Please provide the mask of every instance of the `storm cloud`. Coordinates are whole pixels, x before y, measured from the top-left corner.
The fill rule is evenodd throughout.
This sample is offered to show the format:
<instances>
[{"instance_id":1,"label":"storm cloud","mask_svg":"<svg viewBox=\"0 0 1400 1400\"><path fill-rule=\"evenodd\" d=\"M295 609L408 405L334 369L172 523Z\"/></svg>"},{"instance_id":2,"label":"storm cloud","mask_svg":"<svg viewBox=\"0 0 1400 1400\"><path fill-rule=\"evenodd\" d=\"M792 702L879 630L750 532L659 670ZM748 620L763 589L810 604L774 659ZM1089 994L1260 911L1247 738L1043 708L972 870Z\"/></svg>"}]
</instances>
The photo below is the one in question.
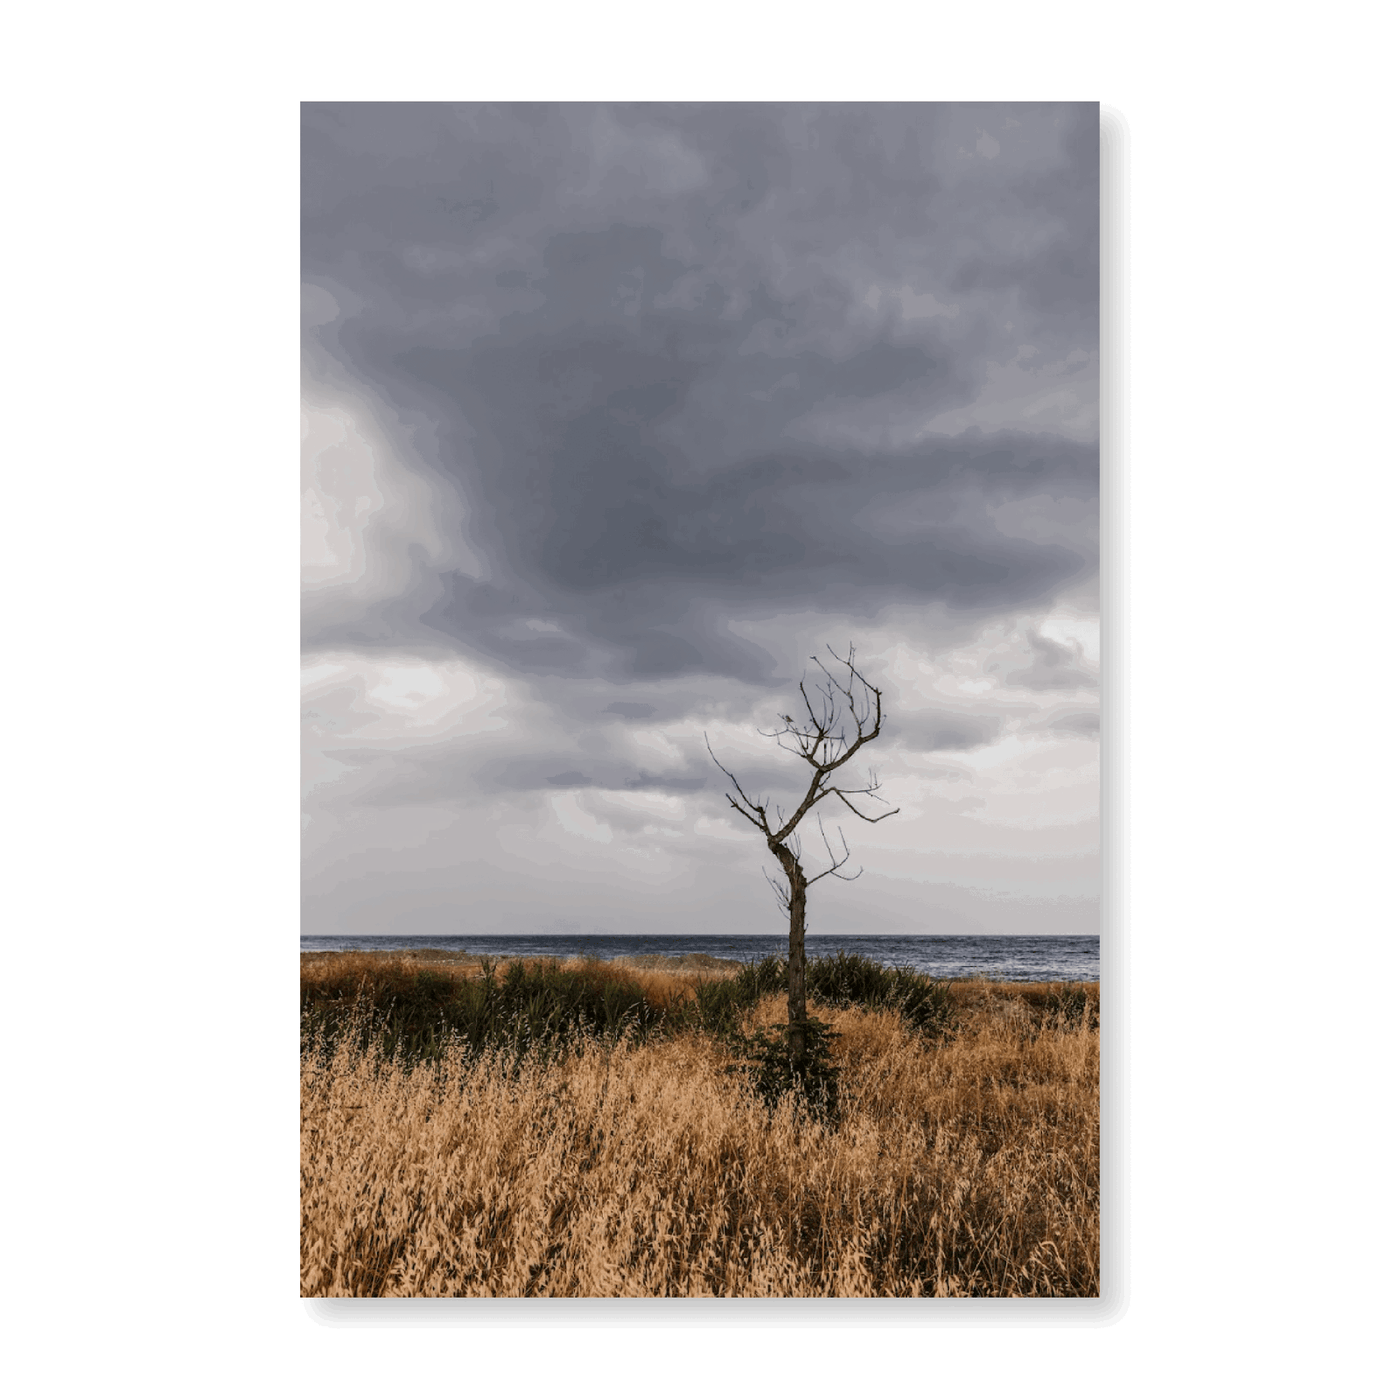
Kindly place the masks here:
<instances>
[{"instance_id":1,"label":"storm cloud","mask_svg":"<svg viewBox=\"0 0 1400 1400\"><path fill-rule=\"evenodd\" d=\"M345 815L417 807L456 823L470 803L541 802L570 838L606 847L600 830L683 827L664 860L710 860L694 821L725 822L701 736L754 730L824 642L859 641L891 695L890 744L910 756L985 753L1020 732L1075 745L1092 736L1096 664L1075 629L1096 622L1098 491L1098 116L1096 104L307 104L303 110L303 316L308 420L306 647L313 740L309 908L344 908L328 895L347 856ZM749 771L781 771L753 745ZM938 783L971 779L923 771L935 804Z\"/></svg>"}]
</instances>

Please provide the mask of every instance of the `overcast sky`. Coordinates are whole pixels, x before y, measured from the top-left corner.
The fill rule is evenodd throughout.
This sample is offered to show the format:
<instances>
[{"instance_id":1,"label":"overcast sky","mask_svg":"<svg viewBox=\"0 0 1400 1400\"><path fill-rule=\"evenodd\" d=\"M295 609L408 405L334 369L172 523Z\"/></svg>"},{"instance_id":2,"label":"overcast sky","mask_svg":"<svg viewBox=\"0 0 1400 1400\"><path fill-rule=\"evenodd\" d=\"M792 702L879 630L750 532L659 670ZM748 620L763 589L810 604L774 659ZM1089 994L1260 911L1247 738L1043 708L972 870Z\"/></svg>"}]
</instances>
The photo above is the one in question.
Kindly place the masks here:
<instances>
[{"instance_id":1,"label":"overcast sky","mask_svg":"<svg viewBox=\"0 0 1400 1400\"><path fill-rule=\"evenodd\" d=\"M783 933L786 925L762 877L770 862L755 831L730 812L703 738L751 786L780 799L804 787L805 766L756 733L793 707L809 655L848 646L884 694L889 723L868 754L898 815L876 826L842 823L862 878L812 890L810 933L1097 933L1098 921L1098 114L1096 104L536 106L309 104L303 110L305 933Z\"/></svg>"}]
</instances>

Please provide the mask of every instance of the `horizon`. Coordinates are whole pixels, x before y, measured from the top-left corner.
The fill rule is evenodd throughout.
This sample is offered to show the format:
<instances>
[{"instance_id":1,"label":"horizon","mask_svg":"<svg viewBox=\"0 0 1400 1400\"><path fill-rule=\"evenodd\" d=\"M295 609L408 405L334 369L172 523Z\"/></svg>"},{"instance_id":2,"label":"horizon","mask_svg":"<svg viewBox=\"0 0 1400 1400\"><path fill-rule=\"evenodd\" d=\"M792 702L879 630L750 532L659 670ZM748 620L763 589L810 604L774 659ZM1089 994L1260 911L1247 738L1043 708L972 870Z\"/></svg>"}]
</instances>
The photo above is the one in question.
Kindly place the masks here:
<instances>
[{"instance_id":1,"label":"horizon","mask_svg":"<svg viewBox=\"0 0 1400 1400\"><path fill-rule=\"evenodd\" d=\"M452 938L478 939L513 938L574 940L579 939L703 939L770 938L785 941L787 934L781 931L769 933L604 934L600 933L576 934L548 932L536 934L472 933L420 935L416 934L300 934L302 940L354 938L359 939ZM927 938L970 939L976 938L995 939L1065 938L1100 939L1100 933L1079 933L943 934L921 933L882 934L864 933L822 934L808 932L807 938L845 939L850 938L892 939Z\"/></svg>"}]
</instances>

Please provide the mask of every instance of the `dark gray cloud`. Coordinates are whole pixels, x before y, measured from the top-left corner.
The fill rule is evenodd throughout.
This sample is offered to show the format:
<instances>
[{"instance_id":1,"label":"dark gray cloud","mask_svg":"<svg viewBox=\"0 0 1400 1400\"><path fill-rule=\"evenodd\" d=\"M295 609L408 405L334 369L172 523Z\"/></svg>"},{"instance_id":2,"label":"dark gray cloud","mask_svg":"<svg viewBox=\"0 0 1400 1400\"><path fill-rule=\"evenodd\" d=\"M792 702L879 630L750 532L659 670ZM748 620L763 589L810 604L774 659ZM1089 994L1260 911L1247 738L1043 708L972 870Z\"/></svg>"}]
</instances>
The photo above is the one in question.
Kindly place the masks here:
<instances>
[{"instance_id":1,"label":"dark gray cloud","mask_svg":"<svg viewBox=\"0 0 1400 1400\"><path fill-rule=\"evenodd\" d=\"M762 841L728 807L706 740L753 797L792 811L811 770L759 734L793 706L809 655L853 644L887 700L885 737L870 757L900 817L850 834L867 876L823 893L814 929L936 931L1090 929L1098 791L1089 697L1094 681L1098 500L1098 113L1095 104L715 104L308 104L303 111L303 258L308 929L318 932L518 931L571 919L615 931L768 929Z\"/></svg>"},{"instance_id":2,"label":"dark gray cloud","mask_svg":"<svg viewBox=\"0 0 1400 1400\"><path fill-rule=\"evenodd\" d=\"M535 736L495 742L488 751L475 741L439 744L426 754L368 749L339 749L337 759L362 771L365 779L354 800L360 805L388 807L445 802L473 803L498 795L540 793L562 790L589 790L626 793L691 793L724 781L697 743L672 771L658 772L638 765L634 754L612 748L595 733L586 752L570 751L557 735L546 747Z\"/></svg>"},{"instance_id":3,"label":"dark gray cloud","mask_svg":"<svg viewBox=\"0 0 1400 1400\"><path fill-rule=\"evenodd\" d=\"M649 717L656 713L656 706L643 702L615 701L606 707L602 713L615 714L634 719L641 719Z\"/></svg>"},{"instance_id":4,"label":"dark gray cloud","mask_svg":"<svg viewBox=\"0 0 1400 1400\"><path fill-rule=\"evenodd\" d=\"M1096 712L1080 711L1054 715L1044 727L1053 731L1079 735L1086 737L1097 737L1100 732L1100 717Z\"/></svg>"},{"instance_id":5,"label":"dark gray cloud","mask_svg":"<svg viewBox=\"0 0 1400 1400\"><path fill-rule=\"evenodd\" d=\"M894 712L881 730L906 748L922 752L964 751L983 746L997 738L1004 729L1004 720L999 716L982 713L967 713L925 709L904 713Z\"/></svg>"},{"instance_id":6,"label":"dark gray cloud","mask_svg":"<svg viewBox=\"0 0 1400 1400\"><path fill-rule=\"evenodd\" d=\"M1030 666L1007 673L1005 680L1008 685L1040 690L1077 689L1081 687L1097 688L1097 679L1084 667L1082 654L1078 649L1033 632L1028 639L1034 658Z\"/></svg>"},{"instance_id":7,"label":"dark gray cloud","mask_svg":"<svg viewBox=\"0 0 1400 1400\"><path fill-rule=\"evenodd\" d=\"M407 638L482 653L522 675L638 681L705 675L771 682L774 659L731 624L802 607L868 619L890 604L938 602L970 618L1043 600L1096 569L1097 441L1006 411L986 389L992 368L1056 364L1068 383L1097 350L1097 108L1093 105L308 105L304 110L304 257L316 348L395 406L401 448L458 496L479 570L427 569L424 588L317 616L309 645L389 645ZM1057 532L1021 528L1021 502L1054 501ZM922 427L942 412L978 414L977 425L949 433Z\"/></svg>"}]
</instances>

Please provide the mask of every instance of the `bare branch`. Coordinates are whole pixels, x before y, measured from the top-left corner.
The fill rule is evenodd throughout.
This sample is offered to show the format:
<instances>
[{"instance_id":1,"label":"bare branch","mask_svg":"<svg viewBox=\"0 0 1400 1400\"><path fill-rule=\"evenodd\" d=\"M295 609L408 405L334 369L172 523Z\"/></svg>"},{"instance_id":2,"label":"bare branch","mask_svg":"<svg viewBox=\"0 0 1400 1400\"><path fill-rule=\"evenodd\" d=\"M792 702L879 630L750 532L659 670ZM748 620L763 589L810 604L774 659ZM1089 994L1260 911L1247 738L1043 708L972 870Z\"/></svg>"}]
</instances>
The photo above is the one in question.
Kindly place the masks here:
<instances>
[{"instance_id":1,"label":"bare branch","mask_svg":"<svg viewBox=\"0 0 1400 1400\"><path fill-rule=\"evenodd\" d=\"M770 833L765 804L755 802L747 796L733 773L722 765L714 754L706 732L704 736L708 752L716 765L729 778L743 805L732 796L726 794L727 799L733 808L767 835Z\"/></svg>"},{"instance_id":2,"label":"bare branch","mask_svg":"<svg viewBox=\"0 0 1400 1400\"><path fill-rule=\"evenodd\" d=\"M837 795L845 806L854 814L862 820L870 824L874 824L898 813L900 809L896 808L873 818L859 811L849 800L845 792L838 789L829 790Z\"/></svg>"},{"instance_id":3,"label":"bare branch","mask_svg":"<svg viewBox=\"0 0 1400 1400\"><path fill-rule=\"evenodd\" d=\"M765 869L764 876L776 898L781 909L785 912L791 912L791 895L790 890L786 890L770 872Z\"/></svg>"},{"instance_id":4,"label":"bare branch","mask_svg":"<svg viewBox=\"0 0 1400 1400\"><path fill-rule=\"evenodd\" d=\"M731 797L726 794L726 799L734 810L746 820L761 830L766 832L766 827L761 821L753 817L746 811Z\"/></svg>"},{"instance_id":5,"label":"bare branch","mask_svg":"<svg viewBox=\"0 0 1400 1400\"><path fill-rule=\"evenodd\" d=\"M838 826L837 833L841 840L843 850L840 857L836 857L819 815L818 826L831 863L829 867L806 881L809 886L827 875L834 875L839 879L849 882L855 880L863 871L863 867L851 875L840 875L839 870L850 860L850 853L843 833Z\"/></svg>"}]
</instances>

